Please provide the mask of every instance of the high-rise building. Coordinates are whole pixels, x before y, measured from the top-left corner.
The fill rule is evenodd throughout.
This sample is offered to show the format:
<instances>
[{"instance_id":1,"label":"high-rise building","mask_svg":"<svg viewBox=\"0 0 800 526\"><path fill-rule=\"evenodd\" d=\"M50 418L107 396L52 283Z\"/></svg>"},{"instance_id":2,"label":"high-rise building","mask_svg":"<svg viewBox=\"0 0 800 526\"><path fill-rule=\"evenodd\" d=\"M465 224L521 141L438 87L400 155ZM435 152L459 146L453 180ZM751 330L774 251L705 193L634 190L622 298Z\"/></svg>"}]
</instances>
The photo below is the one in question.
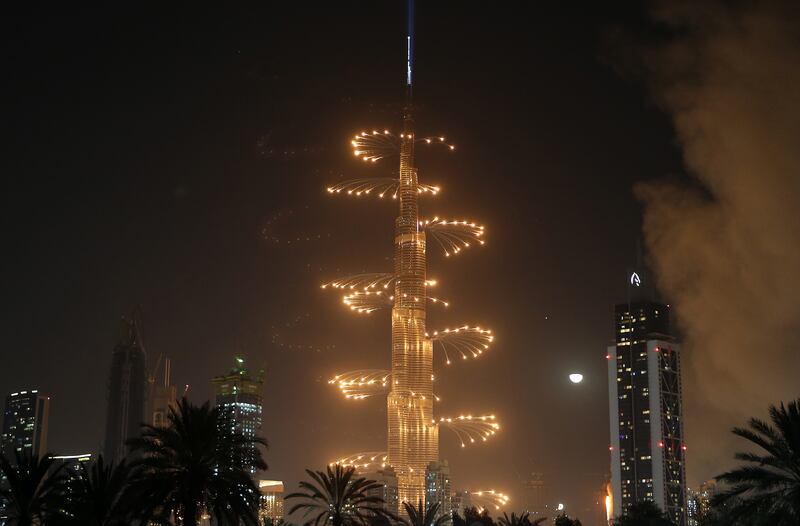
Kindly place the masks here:
<instances>
[{"instance_id":1,"label":"high-rise building","mask_svg":"<svg viewBox=\"0 0 800 526\"><path fill-rule=\"evenodd\" d=\"M716 491L716 481L712 479L703 483L697 490L688 489L687 504L687 526L698 526L701 520L708 517L711 512L711 500Z\"/></svg>"},{"instance_id":2,"label":"high-rise building","mask_svg":"<svg viewBox=\"0 0 800 526\"><path fill-rule=\"evenodd\" d=\"M695 490L691 488L687 488L687 526L698 526L699 509L698 496Z\"/></svg>"},{"instance_id":3,"label":"high-rise building","mask_svg":"<svg viewBox=\"0 0 800 526\"><path fill-rule=\"evenodd\" d=\"M257 376L251 376L245 364L244 358L236 356L234 367L225 375L213 378L212 382L214 386L216 404L220 410L220 417L219 426L225 426L248 437L255 437L262 426L262 395L264 375L264 369L260 370ZM251 444L242 461L252 475L257 471L254 462L256 455L256 445Z\"/></svg>"},{"instance_id":4,"label":"high-rise building","mask_svg":"<svg viewBox=\"0 0 800 526\"><path fill-rule=\"evenodd\" d=\"M545 481L543 472L536 471L532 471L528 476L521 479L521 483L525 491L524 496L527 505L526 510L533 516L540 516L545 515L546 510Z\"/></svg>"},{"instance_id":5,"label":"high-rise building","mask_svg":"<svg viewBox=\"0 0 800 526\"><path fill-rule=\"evenodd\" d=\"M468 490L456 490L452 495L451 505L453 513L456 513L463 517L466 509L473 507L471 492Z\"/></svg>"},{"instance_id":6,"label":"high-rise building","mask_svg":"<svg viewBox=\"0 0 800 526\"><path fill-rule=\"evenodd\" d=\"M446 460L430 462L426 471L426 500L425 505L429 507L438 502L439 506L438 515L444 515L448 517L448 523L452 522L452 492L449 465Z\"/></svg>"},{"instance_id":7,"label":"high-rise building","mask_svg":"<svg viewBox=\"0 0 800 526\"><path fill-rule=\"evenodd\" d=\"M357 470L359 477L364 477L369 480L373 480L380 484L382 487L367 491L366 494L371 497L379 497L384 501L383 509L394 514L398 514L400 503L398 497L398 479L395 471L389 466L384 466L377 469L370 471Z\"/></svg>"},{"instance_id":8,"label":"high-rise building","mask_svg":"<svg viewBox=\"0 0 800 526\"><path fill-rule=\"evenodd\" d=\"M171 362L169 358L163 357L163 366L160 360L156 370L148 379L149 384L148 403L148 424L158 427L163 427L167 426L169 413L170 409L175 408L177 404L177 398L176 387L170 383L171 367ZM157 376L161 370L162 379L159 383Z\"/></svg>"},{"instance_id":9,"label":"high-rise building","mask_svg":"<svg viewBox=\"0 0 800 526\"><path fill-rule=\"evenodd\" d=\"M430 295L429 288L437 283L427 277L427 258L432 249L441 249L445 256L456 255L468 247L484 245L484 227L468 220L446 220L435 216L425 219L420 210L424 197L438 193L439 188L421 181L415 159L416 145L434 145L453 150L456 146L447 144L445 137L418 137L413 112L412 85L414 38L414 0L408 0L408 29L404 37L406 56L404 67L406 102L404 106L402 132L396 135L387 130L360 133L351 142L356 157L368 162L375 162L385 157L398 155L399 165L393 177L371 177L338 182L327 189L330 194L391 196L399 209L394 224L393 269L342 277L322 286L347 290L342 303L355 312L365 313L391 307L391 370L359 370L338 375L330 382L338 385L348 398L357 399L386 393L387 411L387 462L397 473L400 502L417 503L426 499L426 470L429 464L439 460L439 432L441 428L454 429L464 448L469 444L483 442L500 428L493 415L434 418L434 344L442 350L436 354L447 364L452 359L476 358L487 350L494 337L491 330L465 326L438 331L428 330L428 304L449 305L443 301Z\"/></svg>"},{"instance_id":10,"label":"high-rise building","mask_svg":"<svg viewBox=\"0 0 800 526\"><path fill-rule=\"evenodd\" d=\"M643 298L637 291L642 285L642 273L633 272L629 277L629 302L615 306L615 343L607 349L610 416L610 445L614 516L622 515L634 502L652 501L666 513L669 519L679 526L686 526L685 456L686 446L683 440L683 430L680 361L680 348L670 333L669 306Z\"/></svg>"},{"instance_id":11,"label":"high-rise building","mask_svg":"<svg viewBox=\"0 0 800 526\"><path fill-rule=\"evenodd\" d=\"M274 524L284 519L284 503L283 499L284 485L282 481L270 480L259 480L258 485L261 493L259 507L259 524L267 524L268 520Z\"/></svg>"},{"instance_id":12,"label":"high-rise building","mask_svg":"<svg viewBox=\"0 0 800 526\"><path fill-rule=\"evenodd\" d=\"M47 442L49 418L49 397L42 395L36 390L27 390L9 394L6 399L3 423L2 442L2 454L13 460L15 451L27 455L41 456L47 452Z\"/></svg>"},{"instance_id":13,"label":"high-rise building","mask_svg":"<svg viewBox=\"0 0 800 526\"><path fill-rule=\"evenodd\" d=\"M122 318L119 341L113 351L108 384L108 399L104 453L107 462L118 462L125 457L128 451L127 441L139 435L142 423L146 422L146 392L147 384L146 357L142 335L141 313L137 309L130 319Z\"/></svg>"}]
</instances>

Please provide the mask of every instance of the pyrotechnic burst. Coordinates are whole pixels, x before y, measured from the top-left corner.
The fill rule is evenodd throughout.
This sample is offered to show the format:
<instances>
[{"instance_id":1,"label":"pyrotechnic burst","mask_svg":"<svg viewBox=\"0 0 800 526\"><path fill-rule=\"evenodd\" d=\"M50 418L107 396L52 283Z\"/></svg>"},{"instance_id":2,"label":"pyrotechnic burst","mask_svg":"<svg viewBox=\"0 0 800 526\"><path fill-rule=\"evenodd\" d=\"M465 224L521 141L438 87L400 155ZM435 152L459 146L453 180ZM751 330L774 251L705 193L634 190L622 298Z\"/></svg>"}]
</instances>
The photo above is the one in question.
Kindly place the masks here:
<instances>
[{"instance_id":1,"label":"pyrotechnic burst","mask_svg":"<svg viewBox=\"0 0 800 526\"><path fill-rule=\"evenodd\" d=\"M329 193L336 194L344 192L349 195L361 196L362 195L368 195L374 192L381 199L388 193L394 200L397 196L397 191L399 188L399 179L391 178L367 178L363 179L354 179L341 182L328 187L327 190Z\"/></svg>"},{"instance_id":2,"label":"pyrotechnic burst","mask_svg":"<svg viewBox=\"0 0 800 526\"><path fill-rule=\"evenodd\" d=\"M471 444L477 441L486 441L499 430L499 425L495 420L495 415L476 416L468 415L464 415L453 418L440 418L437 424L441 427L445 427L451 429L457 436L461 443L461 447L466 447L467 444Z\"/></svg>"},{"instance_id":3,"label":"pyrotechnic burst","mask_svg":"<svg viewBox=\"0 0 800 526\"><path fill-rule=\"evenodd\" d=\"M359 452L336 460L330 463L331 466L338 464L344 467L354 467L358 471L366 471L386 467L387 459L387 451L371 451L369 452Z\"/></svg>"},{"instance_id":4,"label":"pyrotechnic burst","mask_svg":"<svg viewBox=\"0 0 800 526\"><path fill-rule=\"evenodd\" d=\"M491 330L485 329L478 327L470 327L466 325L452 329L448 328L440 331L436 331L431 335L426 335L444 352L446 364L451 364L451 359L450 354L456 352L465 360L471 357L476 358L489 348L489 344L493 342L494 338Z\"/></svg>"},{"instance_id":5,"label":"pyrotechnic burst","mask_svg":"<svg viewBox=\"0 0 800 526\"><path fill-rule=\"evenodd\" d=\"M508 495L498 491L492 490L480 490L476 491L470 491L470 497L473 504L479 511L483 511L484 509L491 508L498 510L507 505L510 500Z\"/></svg>"},{"instance_id":6,"label":"pyrotechnic burst","mask_svg":"<svg viewBox=\"0 0 800 526\"><path fill-rule=\"evenodd\" d=\"M361 273L336 279L325 283L320 286L324 289L330 287L340 289L361 289L365 291L371 289L389 289L394 280L394 274L390 273Z\"/></svg>"},{"instance_id":7,"label":"pyrotechnic burst","mask_svg":"<svg viewBox=\"0 0 800 526\"><path fill-rule=\"evenodd\" d=\"M355 135L351 143L353 149L354 155L368 162L375 162L381 159L399 154L402 140L407 139L412 139L416 143L444 146L450 150L454 150L455 146L446 142L445 137L429 137L415 138L413 133L401 133L398 137L387 130L380 131L374 130L370 133L365 131Z\"/></svg>"},{"instance_id":8,"label":"pyrotechnic burst","mask_svg":"<svg viewBox=\"0 0 800 526\"><path fill-rule=\"evenodd\" d=\"M378 369L361 369L335 375L328 383L335 385L341 391L345 398L357 400L367 398L374 395L383 393L387 390L389 385L390 371Z\"/></svg>"},{"instance_id":9,"label":"pyrotechnic burst","mask_svg":"<svg viewBox=\"0 0 800 526\"><path fill-rule=\"evenodd\" d=\"M391 306L394 298L390 293L382 290L373 291L369 290L365 291L359 291L348 294L343 297L343 303L352 310L361 313L371 313L377 310Z\"/></svg>"},{"instance_id":10,"label":"pyrotechnic burst","mask_svg":"<svg viewBox=\"0 0 800 526\"><path fill-rule=\"evenodd\" d=\"M444 220L436 217L433 219L419 222L420 226L425 228L428 233L436 240L444 251L445 255L457 254L462 250L469 247L473 244L484 245L484 240L480 238L484 235L484 227L467 220Z\"/></svg>"},{"instance_id":11,"label":"pyrotechnic burst","mask_svg":"<svg viewBox=\"0 0 800 526\"><path fill-rule=\"evenodd\" d=\"M388 194L392 199L396 199L400 184L399 179L393 178L366 178L364 179L354 179L343 181L328 187L327 191L332 194L338 194L344 192L348 195L360 196L374 194L380 198L384 198ZM416 187L419 194L429 193L435 196L441 189L437 186L426 184L417 184Z\"/></svg>"}]
</instances>

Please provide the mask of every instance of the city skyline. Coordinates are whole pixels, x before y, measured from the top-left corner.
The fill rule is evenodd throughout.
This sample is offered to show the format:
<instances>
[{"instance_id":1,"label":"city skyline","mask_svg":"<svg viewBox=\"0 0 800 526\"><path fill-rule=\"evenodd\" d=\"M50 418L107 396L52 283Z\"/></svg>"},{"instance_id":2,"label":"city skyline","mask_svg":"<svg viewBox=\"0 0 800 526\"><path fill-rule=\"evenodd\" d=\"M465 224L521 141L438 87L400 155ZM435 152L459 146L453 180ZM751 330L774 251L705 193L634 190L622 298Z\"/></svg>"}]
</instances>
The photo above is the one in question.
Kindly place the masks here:
<instances>
[{"instance_id":1,"label":"city skyline","mask_svg":"<svg viewBox=\"0 0 800 526\"><path fill-rule=\"evenodd\" d=\"M641 250L661 295L679 315L688 483L693 487L732 466L737 443L729 428L766 415L767 406L796 396L798 292L795 199L796 132L793 21L774 6L715 6L707 12L656 9L637 1L632 5L546 6L533 18L509 6L426 3L418 6L415 112L421 130L444 131L457 147L454 153L425 152L423 181L442 188L434 210L446 218L473 218L488 227L486 248L455 258L429 252L430 275L451 307L438 312L434 328L484 322L498 334L498 345L479 360L456 360L434 384L443 406L502 417L502 432L475 450L443 437L439 457L449 461L454 487L506 491L518 507L532 473L542 474L548 502L561 502L579 516L587 515L609 470L606 347L612 338L613 305L624 299L629 267ZM6 29L8 153L0 161L10 183L3 193L8 257L2 259L7 314L0 321L5 340L0 395L37 388L52 398L48 446L61 454L100 450L104 441L109 367L118 317L140 303L147 317L147 348L170 355L174 385L196 403L213 399L212 377L226 370L234 354L268 369L264 390L268 475L294 489L305 468L319 468L340 454L385 449L387 408L377 396L355 402L332 395L328 380L343 371L360 369L391 345L385 324L352 316L317 286L337 275L391 268L394 209L372 199L331 199L325 185L375 174L382 163L356 163L344 139L359 131L382 131L403 117L397 65L404 62L402 3L347 3L311 11L295 5L179 9L168 5L158 17L141 8L80 9L70 17L42 11L12 16ZM572 372L584 375L581 384L568 381Z\"/></svg>"}]
</instances>

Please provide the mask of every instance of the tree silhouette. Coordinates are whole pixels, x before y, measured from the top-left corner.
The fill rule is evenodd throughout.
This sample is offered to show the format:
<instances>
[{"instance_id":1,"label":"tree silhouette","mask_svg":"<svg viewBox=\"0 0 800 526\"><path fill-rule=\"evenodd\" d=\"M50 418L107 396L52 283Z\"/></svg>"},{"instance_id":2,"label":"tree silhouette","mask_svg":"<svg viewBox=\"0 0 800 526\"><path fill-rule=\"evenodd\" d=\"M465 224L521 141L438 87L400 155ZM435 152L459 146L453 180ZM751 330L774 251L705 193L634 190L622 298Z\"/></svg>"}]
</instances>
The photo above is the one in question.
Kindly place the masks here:
<instances>
[{"instance_id":1,"label":"tree silhouette","mask_svg":"<svg viewBox=\"0 0 800 526\"><path fill-rule=\"evenodd\" d=\"M303 510L303 517L312 517L304 524L341 526L360 525L366 524L374 517L396 518L391 514L383 509L384 501L381 497L368 494L372 491L384 488L382 484L362 477L354 478L355 471L354 467L344 468L337 463L333 469L327 465L326 472L305 470L314 482L303 481L298 484L302 490L285 496L287 500L295 499L299 500L289 511L290 515L298 511Z\"/></svg>"},{"instance_id":2,"label":"tree silhouette","mask_svg":"<svg viewBox=\"0 0 800 526\"><path fill-rule=\"evenodd\" d=\"M734 458L748 463L716 477L718 482L726 484L727 488L712 498L712 505L719 514L719 523L723 525L753 525L768 524L772 526L800 525L800 399L778 406L771 405L769 409L771 424L755 418L749 420L749 428L734 428L733 433L747 440L761 449L762 453L737 453Z\"/></svg>"},{"instance_id":3,"label":"tree silhouette","mask_svg":"<svg viewBox=\"0 0 800 526\"><path fill-rule=\"evenodd\" d=\"M219 408L210 408L208 401L201 406L192 406L185 397L168 414L168 427L144 425L141 437L129 441L137 458L133 465L140 470L132 484L133 489L139 497L143 511L142 521L150 520L162 524L168 524L170 516L180 517L182 526L197 526L201 513L207 512L218 525L258 525L257 511L260 493L242 459L246 459L259 469L267 469L259 448L252 445L267 447L266 441L259 437L249 437L232 430L230 426L220 424Z\"/></svg>"},{"instance_id":4,"label":"tree silhouette","mask_svg":"<svg viewBox=\"0 0 800 526\"><path fill-rule=\"evenodd\" d=\"M57 462L48 454L42 457L15 452L15 466L4 456L0 456L0 470L7 480L5 487L0 492L1 500L5 502L4 509L8 526L38 526L59 516L63 513L65 503L64 496L64 488L63 463Z\"/></svg>"},{"instance_id":5,"label":"tree silhouette","mask_svg":"<svg viewBox=\"0 0 800 526\"><path fill-rule=\"evenodd\" d=\"M415 506L407 502L402 502L408 517L405 521L409 526L441 526L451 519L446 514L439 514L440 503L436 502L426 508L420 500L419 505Z\"/></svg>"},{"instance_id":6,"label":"tree silhouette","mask_svg":"<svg viewBox=\"0 0 800 526\"><path fill-rule=\"evenodd\" d=\"M67 496L66 515L54 522L54 526L126 526L132 523L135 518L134 507L135 498L130 485L135 470L124 460L118 464L111 463L107 464L101 454L89 469L82 462L79 466L78 476L70 478L66 484Z\"/></svg>"},{"instance_id":7,"label":"tree silhouette","mask_svg":"<svg viewBox=\"0 0 800 526\"><path fill-rule=\"evenodd\" d=\"M485 509L479 510L475 506L464 509L464 519L466 526L495 526L495 523L489 514L488 510Z\"/></svg>"},{"instance_id":8,"label":"tree silhouette","mask_svg":"<svg viewBox=\"0 0 800 526\"><path fill-rule=\"evenodd\" d=\"M654 502L647 500L642 500L633 504L626 510L622 516L616 518L614 521L614 526L650 526L655 520L661 520L660 524L672 524L665 520L665 514Z\"/></svg>"},{"instance_id":9,"label":"tree silhouette","mask_svg":"<svg viewBox=\"0 0 800 526\"><path fill-rule=\"evenodd\" d=\"M573 519L566 515L566 513L562 513L562 514L556 517L554 521L554 526L583 526L579 519Z\"/></svg>"},{"instance_id":10,"label":"tree silhouette","mask_svg":"<svg viewBox=\"0 0 800 526\"><path fill-rule=\"evenodd\" d=\"M503 516L498 519L498 523L502 526L538 526L544 523L547 519L546 517L542 517L532 520L531 521L529 512L524 512L518 517L513 511L509 517L504 511Z\"/></svg>"}]
</instances>

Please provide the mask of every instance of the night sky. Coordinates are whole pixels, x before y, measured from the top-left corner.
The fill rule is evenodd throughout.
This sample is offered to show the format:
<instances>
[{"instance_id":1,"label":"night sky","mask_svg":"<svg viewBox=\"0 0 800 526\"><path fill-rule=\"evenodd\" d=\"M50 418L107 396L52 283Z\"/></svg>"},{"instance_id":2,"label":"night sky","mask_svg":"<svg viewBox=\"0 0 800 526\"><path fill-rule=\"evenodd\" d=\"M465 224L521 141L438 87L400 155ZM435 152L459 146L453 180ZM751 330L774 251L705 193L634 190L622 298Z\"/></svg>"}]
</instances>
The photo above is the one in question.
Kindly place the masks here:
<instances>
[{"instance_id":1,"label":"night sky","mask_svg":"<svg viewBox=\"0 0 800 526\"><path fill-rule=\"evenodd\" d=\"M404 75L403 4L395 1L330 3L320 7L291 2L246 7L106 6L60 14L43 10L2 17L3 240L0 393L35 387L51 395L50 448L66 454L98 449L103 439L108 368L121 316L142 305L148 357L166 353L172 360L173 379L196 403L212 398L211 377L227 372L238 352L267 370L263 433L270 443L268 478L283 479L292 489L306 469L352 452L385 449L385 403L380 397L356 402L343 400L326 382L337 371L389 367L389 312L357 316L342 307L339 294L319 289L320 282L350 273L390 271L395 202L328 196L326 186L343 178L392 175L396 161L366 165L353 158L348 139L360 130L399 129ZM512 495L514 507L525 507L520 480L532 471L544 472L549 502L566 502L569 512L585 516L609 469L606 346L613 337L613 304L625 301L627 272L636 262L643 235L643 206L654 199L636 183L666 180L698 187L712 200L715 192L689 176L673 109L654 88L649 46L679 38L637 3L584 10L538 6L535 14L513 5L421 1L417 9L416 117L419 134L444 134L458 146L454 152L421 149L417 157L421 181L442 185L442 193L422 200L423 215L473 219L486 226L487 245L447 258L431 250L428 276L438 280L436 295L452 301L448 310L429 309L430 329L468 323L494 329L496 345L477 360L437 365L438 415L497 413L502 432L483 446L461 449L455 436L442 430L441 457L449 460L455 488L500 489ZM709 448L748 412L722 423L688 420L689 484L710 478L727 465L691 463L694 446ZM566 375L577 370L586 376L582 385L570 384ZM680 312L680 294L661 291Z\"/></svg>"}]
</instances>

